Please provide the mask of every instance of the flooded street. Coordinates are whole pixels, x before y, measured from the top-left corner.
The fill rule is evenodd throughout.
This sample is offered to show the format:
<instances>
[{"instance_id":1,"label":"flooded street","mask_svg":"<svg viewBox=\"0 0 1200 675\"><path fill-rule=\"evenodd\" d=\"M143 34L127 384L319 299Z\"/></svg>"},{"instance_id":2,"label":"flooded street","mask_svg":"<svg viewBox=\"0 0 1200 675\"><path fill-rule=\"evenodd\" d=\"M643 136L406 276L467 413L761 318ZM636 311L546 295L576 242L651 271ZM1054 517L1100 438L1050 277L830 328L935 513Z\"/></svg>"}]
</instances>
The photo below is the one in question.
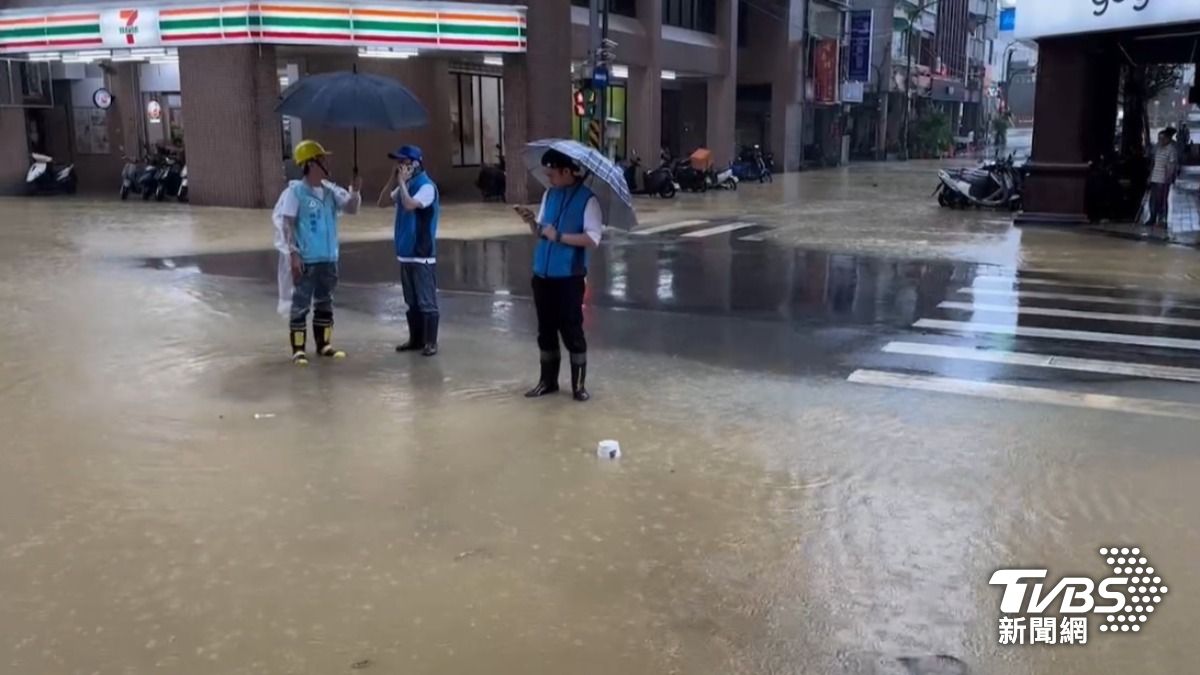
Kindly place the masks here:
<instances>
[{"instance_id":1,"label":"flooded street","mask_svg":"<svg viewBox=\"0 0 1200 675\"><path fill-rule=\"evenodd\" d=\"M346 220L336 330L348 360L290 366L285 321L275 314L274 257L268 213L75 199L0 199L0 345L0 599L0 673L230 675L302 673L851 674L1032 673L1062 675L1193 672L1189 635L1200 620L1200 490L1200 258L1194 249L1141 244L1085 232L1011 228L1009 214L938 210L928 164L780 176L773 185L638 203L647 234L614 234L593 260L585 318L591 346L591 403L580 406L567 395L530 402L519 394L536 379L538 358L528 286L529 243L503 205L446 207L438 266L443 292L441 354L433 360L393 353L406 329L385 211ZM997 638L1002 588L987 583L998 568L1048 568L1048 587L1065 575L1103 579L1110 570L1099 547L1140 547L1170 588L1141 631L1107 636L1090 613L1087 645L1002 645ZM596 459L597 442L619 439L621 460Z\"/></svg>"}]
</instances>

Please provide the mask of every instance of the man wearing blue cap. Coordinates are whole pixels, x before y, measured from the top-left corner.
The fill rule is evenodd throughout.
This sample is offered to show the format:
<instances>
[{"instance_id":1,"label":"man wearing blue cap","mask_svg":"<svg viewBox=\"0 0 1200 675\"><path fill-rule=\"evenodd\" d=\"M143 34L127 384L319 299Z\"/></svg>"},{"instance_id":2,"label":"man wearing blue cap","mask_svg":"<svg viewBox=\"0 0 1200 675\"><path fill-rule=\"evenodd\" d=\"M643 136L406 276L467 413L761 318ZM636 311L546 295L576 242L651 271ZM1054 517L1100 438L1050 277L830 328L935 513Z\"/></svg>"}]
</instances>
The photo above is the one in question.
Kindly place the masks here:
<instances>
[{"instance_id":1,"label":"man wearing blue cap","mask_svg":"<svg viewBox=\"0 0 1200 675\"><path fill-rule=\"evenodd\" d=\"M436 285L436 236L440 210L440 199L436 185L423 170L423 155L419 147L406 144L388 155L397 164L377 202L380 207L396 206L394 238L396 255L401 265L401 281L406 304L409 335L408 341L396 347L397 352L420 351L426 356L437 355L439 316Z\"/></svg>"}]
</instances>

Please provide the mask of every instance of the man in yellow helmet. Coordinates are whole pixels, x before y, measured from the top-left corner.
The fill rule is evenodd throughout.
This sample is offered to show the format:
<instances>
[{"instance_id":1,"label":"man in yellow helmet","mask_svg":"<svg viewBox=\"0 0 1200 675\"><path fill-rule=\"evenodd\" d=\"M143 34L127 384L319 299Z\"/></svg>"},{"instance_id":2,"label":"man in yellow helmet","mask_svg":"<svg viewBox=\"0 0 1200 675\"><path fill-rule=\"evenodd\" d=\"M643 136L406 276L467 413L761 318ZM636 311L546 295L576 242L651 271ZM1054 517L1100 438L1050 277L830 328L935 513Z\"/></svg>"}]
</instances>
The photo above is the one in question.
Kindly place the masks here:
<instances>
[{"instance_id":1,"label":"man in yellow helmet","mask_svg":"<svg viewBox=\"0 0 1200 675\"><path fill-rule=\"evenodd\" d=\"M331 155L317 141L303 140L293 150L292 159L302 169L303 179L290 183L281 194L274 210L288 251L288 262L294 289L291 297L289 342L292 352L292 361L298 365L307 365L306 343L308 314L311 306L313 314L312 324L317 355L331 358L344 358L346 354L332 345L333 312L332 301L338 278L338 218L341 213L356 214L361 206L361 179L356 176L347 191L331 181L326 159Z\"/></svg>"}]
</instances>

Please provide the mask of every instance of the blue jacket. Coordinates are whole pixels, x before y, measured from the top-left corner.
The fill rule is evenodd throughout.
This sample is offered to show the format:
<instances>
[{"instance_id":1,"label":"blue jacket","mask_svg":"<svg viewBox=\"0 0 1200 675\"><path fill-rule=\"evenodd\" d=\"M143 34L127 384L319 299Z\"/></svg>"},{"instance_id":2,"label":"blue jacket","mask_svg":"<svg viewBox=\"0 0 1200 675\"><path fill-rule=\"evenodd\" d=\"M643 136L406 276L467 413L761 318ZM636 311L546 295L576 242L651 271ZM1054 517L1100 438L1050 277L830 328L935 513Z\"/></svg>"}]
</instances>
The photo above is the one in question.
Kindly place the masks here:
<instances>
[{"instance_id":1,"label":"blue jacket","mask_svg":"<svg viewBox=\"0 0 1200 675\"><path fill-rule=\"evenodd\" d=\"M338 235L338 209L336 196L331 188L325 187L323 191L323 198L318 198L311 188L303 181L297 181L291 188L299 204L295 225L295 240L303 262L307 264L318 263L337 262L339 254Z\"/></svg>"},{"instance_id":2,"label":"blue jacket","mask_svg":"<svg viewBox=\"0 0 1200 675\"><path fill-rule=\"evenodd\" d=\"M415 195L424 185L432 185L435 192L434 202L428 207L411 211L404 208L402 204L397 203L396 210L394 236L396 257L403 259L431 260L436 258L436 237L440 212L440 195L435 184L423 170L408 181L407 186L410 195Z\"/></svg>"},{"instance_id":3,"label":"blue jacket","mask_svg":"<svg viewBox=\"0 0 1200 675\"><path fill-rule=\"evenodd\" d=\"M593 197L593 192L584 185L580 184L572 187L562 188L552 188L547 192L542 225L552 225L564 235L584 233L584 215L588 201ZM533 271L535 276L546 278L562 278L586 275L590 254L588 249L554 242L546 239L540 239L534 254Z\"/></svg>"}]
</instances>

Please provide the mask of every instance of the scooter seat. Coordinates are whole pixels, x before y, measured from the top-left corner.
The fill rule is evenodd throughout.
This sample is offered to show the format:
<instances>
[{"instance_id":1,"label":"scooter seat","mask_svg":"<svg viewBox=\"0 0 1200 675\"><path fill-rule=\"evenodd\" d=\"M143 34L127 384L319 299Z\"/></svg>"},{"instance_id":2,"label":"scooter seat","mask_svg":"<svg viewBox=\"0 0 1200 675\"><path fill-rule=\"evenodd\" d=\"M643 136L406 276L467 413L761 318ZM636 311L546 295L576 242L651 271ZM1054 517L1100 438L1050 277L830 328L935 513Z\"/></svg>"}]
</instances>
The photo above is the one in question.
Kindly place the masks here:
<instances>
[{"instance_id":1,"label":"scooter seat","mask_svg":"<svg viewBox=\"0 0 1200 675\"><path fill-rule=\"evenodd\" d=\"M53 161L52 157L43 154L37 153L31 153L31 156L34 161L44 163L50 163Z\"/></svg>"}]
</instances>

